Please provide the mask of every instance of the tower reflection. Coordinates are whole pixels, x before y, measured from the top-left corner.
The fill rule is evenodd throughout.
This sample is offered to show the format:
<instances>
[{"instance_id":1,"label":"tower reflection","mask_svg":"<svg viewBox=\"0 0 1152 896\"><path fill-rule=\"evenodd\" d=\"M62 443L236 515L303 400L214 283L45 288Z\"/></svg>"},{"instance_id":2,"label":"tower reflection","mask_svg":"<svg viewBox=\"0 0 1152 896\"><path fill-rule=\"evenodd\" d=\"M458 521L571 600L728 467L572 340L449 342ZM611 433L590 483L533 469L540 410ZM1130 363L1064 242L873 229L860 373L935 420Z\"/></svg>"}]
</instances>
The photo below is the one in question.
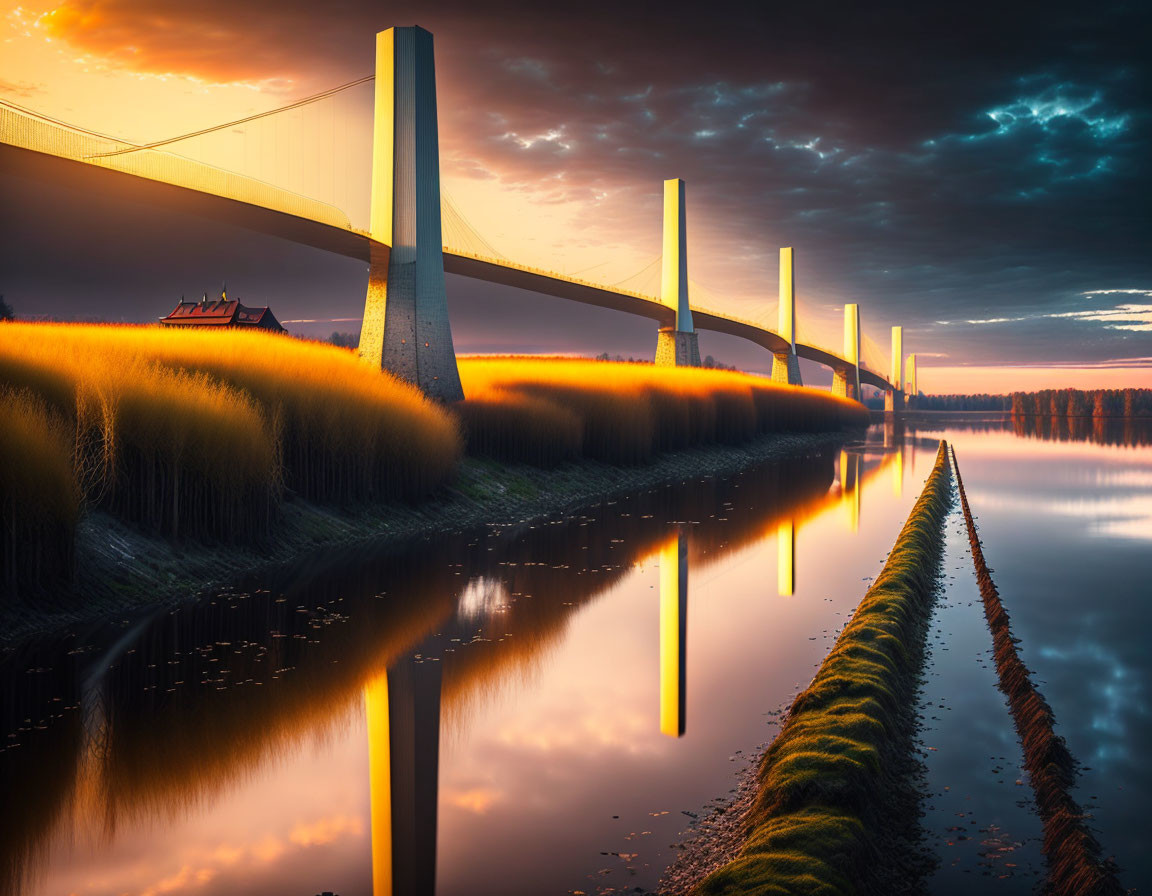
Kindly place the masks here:
<instances>
[{"instance_id":1,"label":"tower reflection","mask_svg":"<svg viewBox=\"0 0 1152 896\"><path fill-rule=\"evenodd\" d=\"M688 595L688 544L682 527L675 537L667 542L660 550L660 608L659 612L660 644L660 729L663 734L673 737L682 737L685 731L686 693L686 650Z\"/></svg>"},{"instance_id":2,"label":"tower reflection","mask_svg":"<svg viewBox=\"0 0 1152 896\"><path fill-rule=\"evenodd\" d=\"M436 660L420 658L414 652L396 662L383 674L365 685L364 696L369 752L369 771L373 896L421 896L435 892L442 664Z\"/></svg>"},{"instance_id":3,"label":"tower reflection","mask_svg":"<svg viewBox=\"0 0 1152 896\"><path fill-rule=\"evenodd\" d=\"M777 531L778 557L778 595L783 596L790 596L794 594L795 584L795 522L791 517L780 522Z\"/></svg>"},{"instance_id":4,"label":"tower reflection","mask_svg":"<svg viewBox=\"0 0 1152 896\"><path fill-rule=\"evenodd\" d=\"M840 450L839 469L842 501L845 508L850 531L854 533L858 531L860 519L861 501L859 478L861 466L861 456L859 452Z\"/></svg>"}]
</instances>

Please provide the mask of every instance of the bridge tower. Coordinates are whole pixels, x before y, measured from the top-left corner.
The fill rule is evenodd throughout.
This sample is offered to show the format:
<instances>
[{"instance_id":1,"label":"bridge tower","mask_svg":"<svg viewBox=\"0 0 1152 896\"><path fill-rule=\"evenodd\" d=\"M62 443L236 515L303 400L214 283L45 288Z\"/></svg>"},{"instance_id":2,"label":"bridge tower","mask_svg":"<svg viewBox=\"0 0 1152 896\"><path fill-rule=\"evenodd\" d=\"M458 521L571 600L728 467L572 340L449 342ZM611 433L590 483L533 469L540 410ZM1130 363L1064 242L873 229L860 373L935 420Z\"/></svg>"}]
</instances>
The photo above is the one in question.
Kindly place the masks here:
<instances>
[{"instance_id":1,"label":"bridge tower","mask_svg":"<svg viewBox=\"0 0 1152 896\"><path fill-rule=\"evenodd\" d=\"M917 378L917 355L914 353L908 355L906 362L905 375L904 381L905 393L909 398L914 399L918 395Z\"/></svg>"},{"instance_id":2,"label":"bridge tower","mask_svg":"<svg viewBox=\"0 0 1152 896\"><path fill-rule=\"evenodd\" d=\"M852 303L844 306L844 359L847 365L834 369L833 394L854 399L859 401L861 397L859 366L860 329L858 304Z\"/></svg>"},{"instance_id":3,"label":"bridge tower","mask_svg":"<svg viewBox=\"0 0 1152 896\"><path fill-rule=\"evenodd\" d=\"M890 381L892 388L886 391L885 398L885 411L894 412L902 409L904 404L904 395L902 389L902 368L903 364L902 331L902 326L893 326L891 330L891 362Z\"/></svg>"},{"instance_id":4,"label":"bridge tower","mask_svg":"<svg viewBox=\"0 0 1152 896\"><path fill-rule=\"evenodd\" d=\"M398 27L377 33L371 211L370 274L359 346L360 359L419 386L430 397L447 402L463 399L447 311L442 248L436 90L432 33L418 27Z\"/></svg>"},{"instance_id":5,"label":"bridge tower","mask_svg":"<svg viewBox=\"0 0 1152 896\"><path fill-rule=\"evenodd\" d=\"M774 354L772 377L774 382L800 386L802 381L796 350L794 273L794 255L793 248L780 248L779 280L779 335L789 343L789 351Z\"/></svg>"},{"instance_id":6,"label":"bridge tower","mask_svg":"<svg viewBox=\"0 0 1152 896\"><path fill-rule=\"evenodd\" d=\"M664 180L663 246L662 263L662 302L676 310L675 327L662 327L659 331L655 365L660 366L701 366L697 334L694 328L689 301L685 220L685 182L681 179Z\"/></svg>"}]
</instances>

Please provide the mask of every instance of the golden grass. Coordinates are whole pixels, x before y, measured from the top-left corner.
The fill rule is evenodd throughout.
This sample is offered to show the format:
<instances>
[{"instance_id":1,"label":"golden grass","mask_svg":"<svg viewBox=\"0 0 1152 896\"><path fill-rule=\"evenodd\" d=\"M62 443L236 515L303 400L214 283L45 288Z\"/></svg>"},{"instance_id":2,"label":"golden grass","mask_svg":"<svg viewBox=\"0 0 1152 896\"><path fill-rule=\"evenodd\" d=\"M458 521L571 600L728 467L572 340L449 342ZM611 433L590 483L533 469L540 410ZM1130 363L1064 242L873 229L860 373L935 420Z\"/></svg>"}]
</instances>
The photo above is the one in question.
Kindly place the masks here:
<instances>
[{"instance_id":1,"label":"golden grass","mask_svg":"<svg viewBox=\"0 0 1152 896\"><path fill-rule=\"evenodd\" d=\"M66 426L49 412L43 401L26 392L0 388L0 596L6 599L37 593L64 584L72 567L75 524L79 513L80 495L72 462L71 447Z\"/></svg>"},{"instance_id":2,"label":"golden grass","mask_svg":"<svg viewBox=\"0 0 1152 896\"><path fill-rule=\"evenodd\" d=\"M133 360L200 375L248 394L263 414L271 437L277 440L285 485L308 499L339 502L416 497L438 486L453 472L462 448L456 420L410 385L365 367L350 353L322 343L309 343L260 332L188 330L166 330L157 327L23 324L6 324L0 331L0 365L14 344L36 349L44 366L52 367L65 357L82 359L82 373L97 375L109 366ZM47 381L44 385L57 399L65 387Z\"/></svg>"},{"instance_id":3,"label":"golden grass","mask_svg":"<svg viewBox=\"0 0 1152 896\"><path fill-rule=\"evenodd\" d=\"M582 456L611 463L634 464L650 460L657 452L717 442L735 444L762 433L834 430L868 423L868 412L858 403L817 390L780 385L749 374L697 368L658 368L652 365L549 358L462 358L459 364L466 400L459 408L471 453L547 465L564 458Z\"/></svg>"}]
</instances>

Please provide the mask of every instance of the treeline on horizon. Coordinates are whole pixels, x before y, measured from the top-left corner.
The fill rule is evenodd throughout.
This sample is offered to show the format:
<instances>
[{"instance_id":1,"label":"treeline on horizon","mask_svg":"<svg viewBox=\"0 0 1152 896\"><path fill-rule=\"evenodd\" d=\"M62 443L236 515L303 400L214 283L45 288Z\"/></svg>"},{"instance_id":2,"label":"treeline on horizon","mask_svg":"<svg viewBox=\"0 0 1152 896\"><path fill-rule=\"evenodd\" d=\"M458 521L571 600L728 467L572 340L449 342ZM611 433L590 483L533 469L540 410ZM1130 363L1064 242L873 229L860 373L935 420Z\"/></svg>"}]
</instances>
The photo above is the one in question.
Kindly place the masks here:
<instances>
[{"instance_id":1,"label":"treeline on horizon","mask_svg":"<svg viewBox=\"0 0 1152 896\"><path fill-rule=\"evenodd\" d=\"M101 510L153 537L249 545L273 537L282 504L289 498L338 507L422 500L451 481L465 452L545 467L585 458L613 464L644 464L663 451L715 443L734 444L768 432L822 431L867 425L867 412L857 403L728 371L538 358L460 359L466 401L450 408L427 400L416 387L362 364L352 351L254 331L169 330L148 326L5 322L0 325L0 598L61 593L72 576L78 519L88 510Z\"/></svg>"},{"instance_id":2,"label":"treeline on horizon","mask_svg":"<svg viewBox=\"0 0 1152 896\"><path fill-rule=\"evenodd\" d=\"M1152 389L1141 388L1082 390L1068 388L1064 389L994 395L985 393L966 395L919 395L908 399L909 410L1006 412L1016 416L1039 416L1117 418L1152 417Z\"/></svg>"}]
</instances>

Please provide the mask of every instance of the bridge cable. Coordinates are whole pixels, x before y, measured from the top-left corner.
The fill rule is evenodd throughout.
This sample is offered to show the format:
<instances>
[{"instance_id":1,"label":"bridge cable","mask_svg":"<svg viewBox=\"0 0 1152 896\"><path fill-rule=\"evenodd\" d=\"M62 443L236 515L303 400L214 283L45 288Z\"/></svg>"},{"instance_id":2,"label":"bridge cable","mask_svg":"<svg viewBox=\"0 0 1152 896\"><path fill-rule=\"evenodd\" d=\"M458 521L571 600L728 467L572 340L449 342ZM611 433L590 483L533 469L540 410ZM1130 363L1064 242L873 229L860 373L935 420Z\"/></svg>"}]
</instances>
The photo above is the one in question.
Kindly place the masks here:
<instances>
[{"instance_id":1,"label":"bridge cable","mask_svg":"<svg viewBox=\"0 0 1152 896\"><path fill-rule=\"evenodd\" d=\"M375 79L375 75L370 75L321 92L278 108L255 114L236 120L166 139L145 144L133 144L127 148L92 155L85 158L100 158L114 156L144 150L148 150L204 135L294 109L322 100L348 89ZM117 142L129 142L121 140ZM60 124L64 122L53 122Z\"/></svg>"}]
</instances>

